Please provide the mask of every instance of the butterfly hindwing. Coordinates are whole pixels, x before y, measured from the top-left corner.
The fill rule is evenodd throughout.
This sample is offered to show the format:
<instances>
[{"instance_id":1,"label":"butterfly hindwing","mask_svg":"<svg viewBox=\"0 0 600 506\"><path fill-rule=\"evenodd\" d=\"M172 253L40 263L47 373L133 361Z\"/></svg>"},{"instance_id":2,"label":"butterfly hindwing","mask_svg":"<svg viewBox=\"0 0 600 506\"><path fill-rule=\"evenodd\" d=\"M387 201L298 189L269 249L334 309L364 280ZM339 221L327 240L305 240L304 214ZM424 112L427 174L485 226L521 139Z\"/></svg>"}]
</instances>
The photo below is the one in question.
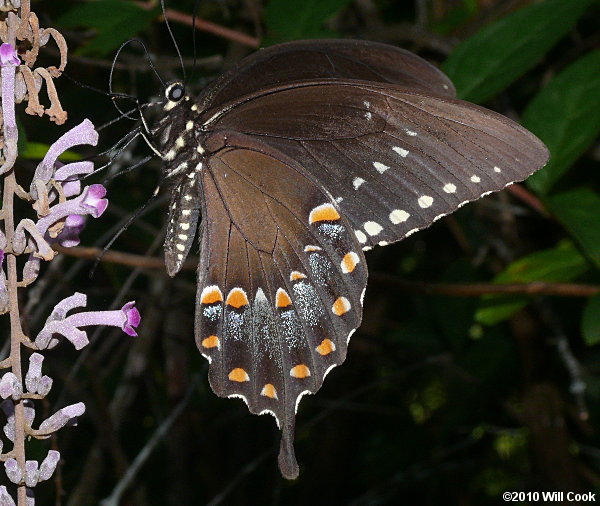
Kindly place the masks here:
<instances>
[{"instance_id":1,"label":"butterfly hindwing","mask_svg":"<svg viewBox=\"0 0 600 506\"><path fill-rule=\"evenodd\" d=\"M253 413L269 413L274 415L283 432L280 462L281 471L290 478L298 474L292 447L295 415L301 396L318 391L330 368L343 362L350 334L360 323L362 312L361 296L366 284L367 273L363 254L351 228L330 196L315 185L286 157L261 152L259 142L243 143L244 139L232 133L226 136L229 144L211 157L202 175L202 186L205 202L198 284L196 335L198 347L210 360L209 375L211 385L217 394L224 397L241 396Z\"/></svg>"}]
</instances>

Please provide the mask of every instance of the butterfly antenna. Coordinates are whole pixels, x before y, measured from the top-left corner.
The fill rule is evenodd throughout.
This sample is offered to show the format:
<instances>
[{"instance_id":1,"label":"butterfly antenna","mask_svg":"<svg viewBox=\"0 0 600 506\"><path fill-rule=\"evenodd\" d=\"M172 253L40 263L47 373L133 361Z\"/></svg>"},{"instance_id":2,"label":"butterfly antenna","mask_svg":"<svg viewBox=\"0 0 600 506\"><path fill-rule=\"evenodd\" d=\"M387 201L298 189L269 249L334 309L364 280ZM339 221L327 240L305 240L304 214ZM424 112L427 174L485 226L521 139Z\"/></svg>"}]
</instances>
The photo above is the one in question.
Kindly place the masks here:
<instances>
[{"instance_id":1,"label":"butterfly antenna","mask_svg":"<svg viewBox=\"0 0 600 506\"><path fill-rule=\"evenodd\" d=\"M152 159L155 155L148 155L129 167L110 176L105 179L102 184L105 185L112 181L114 179L130 172L134 170L143 165Z\"/></svg>"},{"instance_id":2,"label":"butterfly antenna","mask_svg":"<svg viewBox=\"0 0 600 506\"><path fill-rule=\"evenodd\" d=\"M97 168L92 172L81 177L80 180L82 181L90 177L107 168L129 145L133 140L141 134L140 127L137 128L127 134L108 149L91 157L96 158L103 156L107 156L109 153L114 152L109 158L108 162Z\"/></svg>"},{"instance_id":3,"label":"butterfly antenna","mask_svg":"<svg viewBox=\"0 0 600 506\"><path fill-rule=\"evenodd\" d=\"M195 28L197 13L199 6L200 0L195 0L193 12L192 17L192 35L193 57L193 61L192 72L190 77L190 81L192 81L196 70L197 58L196 35L196 28Z\"/></svg>"},{"instance_id":4,"label":"butterfly antenna","mask_svg":"<svg viewBox=\"0 0 600 506\"><path fill-rule=\"evenodd\" d=\"M135 211L122 227L110 240L103 248L101 252L95 261L93 266L90 271L89 278L93 278L99 264L104 255L111 247L114 243L142 213L156 198L160 191L160 186L157 186L153 193L147 201Z\"/></svg>"},{"instance_id":5,"label":"butterfly antenna","mask_svg":"<svg viewBox=\"0 0 600 506\"><path fill-rule=\"evenodd\" d=\"M131 109L123 114L121 114L115 118L97 127L96 126L96 131L100 132L101 131L105 128L112 125L125 118L130 119L130 114L135 112L139 110L136 106L135 108Z\"/></svg>"},{"instance_id":6,"label":"butterfly antenna","mask_svg":"<svg viewBox=\"0 0 600 506\"><path fill-rule=\"evenodd\" d=\"M165 85L164 81L159 74L149 53L145 44L140 39L129 39L121 44L121 45L114 56L109 75L109 81L108 85L110 94L113 101L113 104L119 113L127 117L116 102L116 98L124 98L137 101L137 97L122 93L115 93L113 90L113 77L117 61L121 53L127 45L134 43L139 44L143 49L147 61L150 67L163 87ZM129 118L137 120L139 118Z\"/></svg>"},{"instance_id":7,"label":"butterfly antenna","mask_svg":"<svg viewBox=\"0 0 600 506\"><path fill-rule=\"evenodd\" d=\"M186 79L186 73L183 61L182 55L167 18L166 9L164 0L160 1L163 14L164 21L171 38L180 61L180 65L182 69L183 77L183 83L187 82Z\"/></svg>"}]
</instances>

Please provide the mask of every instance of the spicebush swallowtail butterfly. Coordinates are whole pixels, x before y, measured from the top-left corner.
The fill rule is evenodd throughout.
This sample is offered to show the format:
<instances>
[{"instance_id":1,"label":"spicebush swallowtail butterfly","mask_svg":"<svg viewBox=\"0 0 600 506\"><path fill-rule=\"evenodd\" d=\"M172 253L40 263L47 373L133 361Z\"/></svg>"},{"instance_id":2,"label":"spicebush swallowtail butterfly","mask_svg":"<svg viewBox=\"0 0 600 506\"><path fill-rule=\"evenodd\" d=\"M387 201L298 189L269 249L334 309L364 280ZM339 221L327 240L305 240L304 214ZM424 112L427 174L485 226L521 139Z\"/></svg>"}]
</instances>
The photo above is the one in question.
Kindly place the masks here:
<instances>
[{"instance_id":1,"label":"spicebush swallowtail butterfly","mask_svg":"<svg viewBox=\"0 0 600 506\"><path fill-rule=\"evenodd\" d=\"M171 82L166 88L157 119L149 128L149 141L164 161L164 177L173 184L164 254L169 275L178 273L197 234L200 245L195 326L196 345L208 360L210 386L219 397L241 397L253 414L273 414L282 433L278 465L285 478L296 478L299 471L293 448L295 415L302 396L317 391L332 368L344 362L350 337L360 323L368 271L363 250L399 241L469 202L522 180L544 165L550 155L541 141L518 124L494 112L456 99L453 84L441 71L412 53L381 43L345 40L312 40L283 44L256 52L217 79L197 97L187 95L182 82Z\"/></svg>"}]
</instances>

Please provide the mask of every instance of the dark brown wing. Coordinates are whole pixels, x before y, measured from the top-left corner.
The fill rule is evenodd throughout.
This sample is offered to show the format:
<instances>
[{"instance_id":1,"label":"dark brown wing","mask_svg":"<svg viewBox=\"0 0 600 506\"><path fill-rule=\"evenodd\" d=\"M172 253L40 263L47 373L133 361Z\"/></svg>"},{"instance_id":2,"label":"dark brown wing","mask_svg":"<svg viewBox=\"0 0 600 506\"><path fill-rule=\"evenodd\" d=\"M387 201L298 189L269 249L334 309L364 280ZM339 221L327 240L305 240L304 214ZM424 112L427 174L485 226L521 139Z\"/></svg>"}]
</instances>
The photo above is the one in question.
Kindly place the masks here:
<instances>
[{"instance_id":1,"label":"dark brown wing","mask_svg":"<svg viewBox=\"0 0 600 506\"><path fill-rule=\"evenodd\" d=\"M295 163L273 150L266 152L261 144L234 134L227 134L229 145L211 158L202 174L204 201L196 322L196 339L201 352L209 359L209 379L214 392L223 397L241 397L254 414L272 413L283 433L279 461L283 475L293 479L298 473L293 447L295 413L302 395L317 392L330 369L344 361L349 337L361 320L363 291L366 285L367 271L362 251L346 220L329 194L312 183Z\"/></svg>"},{"instance_id":2,"label":"dark brown wing","mask_svg":"<svg viewBox=\"0 0 600 506\"><path fill-rule=\"evenodd\" d=\"M210 85L202 94L199 100L200 109L214 112L230 102L264 89L300 81L331 79L347 79L400 85L432 94L450 97L455 97L455 90L451 81L438 69L421 58L405 50L389 45L370 41L325 39L290 42L263 49L242 60Z\"/></svg>"},{"instance_id":3,"label":"dark brown wing","mask_svg":"<svg viewBox=\"0 0 600 506\"><path fill-rule=\"evenodd\" d=\"M207 122L206 127L214 130L213 138L222 139L221 130L239 132L250 135L272 149L282 152L296 161L313 181L331 193L345 217L349 220L364 248L391 243L427 226L466 203L527 177L546 163L549 154L542 142L524 128L503 116L475 105L454 99L423 94L394 86L351 82L330 82L271 90L238 105L223 115Z\"/></svg>"}]
</instances>

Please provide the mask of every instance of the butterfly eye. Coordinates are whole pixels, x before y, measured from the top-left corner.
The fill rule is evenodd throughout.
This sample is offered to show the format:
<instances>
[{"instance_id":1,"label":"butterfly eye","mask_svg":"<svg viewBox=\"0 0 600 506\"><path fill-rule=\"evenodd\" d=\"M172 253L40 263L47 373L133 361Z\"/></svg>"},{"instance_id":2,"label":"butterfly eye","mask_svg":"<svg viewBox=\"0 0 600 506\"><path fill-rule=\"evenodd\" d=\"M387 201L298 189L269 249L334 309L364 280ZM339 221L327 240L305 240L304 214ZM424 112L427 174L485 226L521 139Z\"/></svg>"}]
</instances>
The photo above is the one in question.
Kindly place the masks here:
<instances>
[{"instance_id":1,"label":"butterfly eye","mask_svg":"<svg viewBox=\"0 0 600 506\"><path fill-rule=\"evenodd\" d=\"M183 98L185 91L184 85L179 82L175 82L167 87L166 92L165 90L165 95L168 100L173 102L177 102Z\"/></svg>"}]
</instances>

